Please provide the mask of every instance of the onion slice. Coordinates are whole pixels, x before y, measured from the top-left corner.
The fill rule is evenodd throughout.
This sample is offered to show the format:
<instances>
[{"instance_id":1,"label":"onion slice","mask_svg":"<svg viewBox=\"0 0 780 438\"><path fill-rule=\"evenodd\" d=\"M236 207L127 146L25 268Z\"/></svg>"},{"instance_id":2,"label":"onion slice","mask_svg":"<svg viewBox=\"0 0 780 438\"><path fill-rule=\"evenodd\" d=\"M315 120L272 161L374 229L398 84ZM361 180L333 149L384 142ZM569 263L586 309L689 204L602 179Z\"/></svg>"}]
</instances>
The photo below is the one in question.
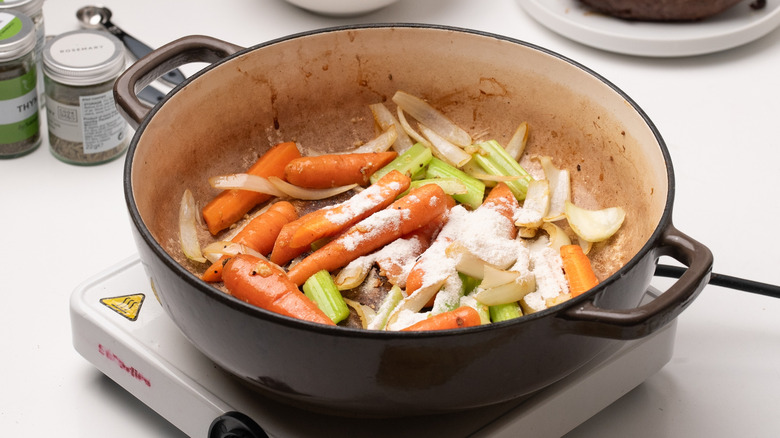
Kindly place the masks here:
<instances>
[{"instance_id":1,"label":"onion slice","mask_svg":"<svg viewBox=\"0 0 780 438\"><path fill-rule=\"evenodd\" d=\"M518 127L510 140L506 145L505 149L509 155L519 162L525 149L528 136L528 126L526 122L522 122Z\"/></svg>"},{"instance_id":2,"label":"onion slice","mask_svg":"<svg viewBox=\"0 0 780 438\"><path fill-rule=\"evenodd\" d=\"M559 252L561 247L567 245L571 245L571 240L564 230L560 227L551 222L544 222L541 227L549 236L550 246Z\"/></svg>"},{"instance_id":3,"label":"onion slice","mask_svg":"<svg viewBox=\"0 0 780 438\"><path fill-rule=\"evenodd\" d=\"M245 190L267 194L272 196L281 197L286 194L278 189L265 178L256 175L241 173L228 175L215 176L208 179L209 184L214 188L223 189L236 189Z\"/></svg>"},{"instance_id":4,"label":"onion slice","mask_svg":"<svg viewBox=\"0 0 780 438\"><path fill-rule=\"evenodd\" d=\"M621 226L625 218L625 211L620 207L611 207L598 210L589 210L578 207L569 201L565 202L565 213L570 226L579 237L589 242L598 242L606 240L616 233Z\"/></svg>"},{"instance_id":5,"label":"onion slice","mask_svg":"<svg viewBox=\"0 0 780 438\"><path fill-rule=\"evenodd\" d=\"M565 214L565 203L571 199L571 187L569 170L563 169L559 169L554 166L551 158L547 156L543 156L538 158L550 187L550 202L549 209L544 218L545 221L556 221L564 218Z\"/></svg>"},{"instance_id":6,"label":"onion slice","mask_svg":"<svg viewBox=\"0 0 780 438\"><path fill-rule=\"evenodd\" d=\"M194 196L190 190L186 189L181 199L179 213L179 238L181 247L183 252L188 259L202 263L204 263L208 260L203 256L197 234L197 218L198 212L195 203Z\"/></svg>"},{"instance_id":7,"label":"onion slice","mask_svg":"<svg viewBox=\"0 0 780 438\"><path fill-rule=\"evenodd\" d=\"M404 131L412 138L416 141L422 144L432 150L432 144L424 137L420 134L415 131L408 122L404 114L403 109L399 106L397 109L398 118L401 125Z\"/></svg>"},{"instance_id":8,"label":"onion slice","mask_svg":"<svg viewBox=\"0 0 780 438\"><path fill-rule=\"evenodd\" d=\"M361 321L362 328L367 330L369 322L376 316L374 311L369 307L363 305L356 301L344 298L345 303L350 307L354 309Z\"/></svg>"},{"instance_id":9,"label":"onion slice","mask_svg":"<svg viewBox=\"0 0 780 438\"><path fill-rule=\"evenodd\" d=\"M349 263L349 264L339 271L334 280L337 287L340 291L352 289L361 285L371 269L371 265L363 256Z\"/></svg>"},{"instance_id":10,"label":"onion slice","mask_svg":"<svg viewBox=\"0 0 780 438\"><path fill-rule=\"evenodd\" d=\"M550 206L550 187L549 180L533 180L529 182L525 199L522 208L518 209L515 218L515 225L522 227L533 229L537 229L542 225L543 219L548 213Z\"/></svg>"},{"instance_id":11,"label":"onion slice","mask_svg":"<svg viewBox=\"0 0 780 438\"><path fill-rule=\"evenodd\" d=\"M228 241L215 241L203 248L203 253L206 259L213 263L220 259L222 256L227 255L248 254L265 260L265 257L257 251L245 245L239 243Z\"/></svg>"},{"instance_id":12,"label":"onion slice","mask_svg":"<svg viewBox=\"0 0 780 438\"><path fill-rule=\"evenodd\" d=\"M309 189L293 185L277 177L268 177L268 181L280 191L288 196L296 199L311 200L318 200L328 198L350 190L358 186L358 184L353 184L325 189Z\"/></svg>"},{"instance_id":13,"label":"onion slice","mask_svg":"<svg viewBox=\"0 0 780 438\"><path fill-rule=\"evenodd\" d=\"M536 278L531 272L523 275L519 275L511 282L488 288L482 288L482 285L474 296L477 301L488 306L506 304L518 301L522 299L528 294L535 291L536 287Z\"/></svg>"},{"instance_id":14,"label":"onion slice","mask_svg":"<svg viewBox=\"0 0 780 438\"><path fill-rule=\"evenodd\" d=\"M398 130L395 125L390 125L388 129L373 139L359 147L353 150L345 152L343 153L375 153L384 152L390 149L398 136Z\"/></svg>"},{"instance_id":15,"label":"onion slice","mask_svg":"<svg viewBox=\"0 0 780 438\"><path fill-rule=\"evenodd\" d=\"M464 130L458 126L442 113L421 99L417 97L401 91L397 91L392 99L394 103L408 113L420 123L429 127L440 135L456 145L463 147L472 144L471 136Z\"/></svg>"},{"instance_id":16,"label":"onion slice","mask_svg":"<svg viewBox=\"0 0 780 438\"><path fill-rule=\"evenodd\" d=\"M418 128L421 132L430 142L434 155L438 158L457 168L460 168L471 160L472 156L466 152L460 147L452 143L423 124L419 122Z\"/></svg>"},{"instance_id":17,"label":"onion slice","mask_svg":"<svg viewBox=\"0 0 780 438\"><path fill-rule=\"evenodd\" d=\"M389 109L382 103L369 104L369 108L372 112L376 124L380 127L382 131L387 131L392 126L396 126L397 137L393 143L392 148L399 154L401 154L410 148L413 144L412 140Z\"/></svg>"}]
</instances>

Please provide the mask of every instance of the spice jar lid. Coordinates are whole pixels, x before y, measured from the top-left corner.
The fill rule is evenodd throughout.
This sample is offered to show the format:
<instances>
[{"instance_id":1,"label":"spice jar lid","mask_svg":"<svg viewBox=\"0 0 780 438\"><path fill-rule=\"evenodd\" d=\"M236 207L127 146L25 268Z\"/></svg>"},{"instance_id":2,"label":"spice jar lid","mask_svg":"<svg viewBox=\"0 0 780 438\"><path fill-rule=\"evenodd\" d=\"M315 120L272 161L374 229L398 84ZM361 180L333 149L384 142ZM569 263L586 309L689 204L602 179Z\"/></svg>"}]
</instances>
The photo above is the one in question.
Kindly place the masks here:
<instances>
[{"instance_id":1,"label":"spice jar lid","mask_svg":"<svg viewBox=\"0 0 780 438\"><path fill-rule=\"evenodd\" d=\"M34 49L36 43L36 39L34 25L31 19L22 13L15 11L0 11L0 62L8 61L17 59Z\"/></svg>"},{"instance_id":2,"label":"spice jar lid","mask_svg":"<svg viewBox=\"0 0 780 438\"><path fill-rule=\"evenodd\" d=\"M29 16L33 16L40 12L43 6L44 0L0 0L0 11L9 10L16 10Z\"/></svg>"},{"instance_id":3,"label":"spice jar lid","mask_svg":"<svg viewBox=\"0 0 780 438\"><path fill-rule=\"evenodd\" d=\"M79 30L62 34L47 42L43 51L43 65L44 73L51 79L64 84L78 86L92 85L116 78L125 69L125 53L123 44L119 39L108 33L95 30Z\"/></svg>"}]
</instances>

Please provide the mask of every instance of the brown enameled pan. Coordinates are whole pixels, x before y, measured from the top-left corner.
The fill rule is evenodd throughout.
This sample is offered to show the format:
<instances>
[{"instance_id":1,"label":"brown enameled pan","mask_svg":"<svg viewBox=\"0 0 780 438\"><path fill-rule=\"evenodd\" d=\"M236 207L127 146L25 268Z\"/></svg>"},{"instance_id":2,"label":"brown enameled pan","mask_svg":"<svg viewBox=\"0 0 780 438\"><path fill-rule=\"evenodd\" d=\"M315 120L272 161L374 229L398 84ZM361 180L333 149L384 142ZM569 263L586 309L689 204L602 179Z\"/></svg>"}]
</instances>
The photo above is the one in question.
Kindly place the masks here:
<instances>
[{"instance_id":1,"label":"brown enameled pan","mask_svg":"<svg viewBox=\"0 0 780 438\"><path fill-rule=\"evenodd\" d=\"M647 336L676 318L707 284L713 260L710 250L673 227L674 176L669 154L660 133L637 104L609 81L576 62L534 45L497 35L439 26L396 24L333 28L295 35L245 49L210 37L191 36L172 42L134 64L116 83L115 94L119 108L137 129L125 165L125 193L140 256L163 308L188 339L209 358L265 395L306 408L347 415L396 416L452 411L492 404L526 395L558 381L615 343ZM269 147L283 141L296 141L303 150L340 151L374 136L368 104L384 102L394 110L390 97L399 89L423 97L471 133L506 142L522 120L532 127L526 155L552 155L557 166L571 170L574 202L588 209L622 205L628 216L619 233L596 249L592 258L602 282L588 293L549 309L508 322L442 332L402 333L321 326L284 317L249 305L198 279L199 269L180 253L177 230L178 203L185 188L192 189L198 202L205 203L215 194L206 178L245 168ZM149 110L134 94L164 72L191 62L205 62L209 65L172 91L165 100ZM661 256L670 256L688 267L679 280L650 304L638 306Z\"/></svg>"}]
</instances>

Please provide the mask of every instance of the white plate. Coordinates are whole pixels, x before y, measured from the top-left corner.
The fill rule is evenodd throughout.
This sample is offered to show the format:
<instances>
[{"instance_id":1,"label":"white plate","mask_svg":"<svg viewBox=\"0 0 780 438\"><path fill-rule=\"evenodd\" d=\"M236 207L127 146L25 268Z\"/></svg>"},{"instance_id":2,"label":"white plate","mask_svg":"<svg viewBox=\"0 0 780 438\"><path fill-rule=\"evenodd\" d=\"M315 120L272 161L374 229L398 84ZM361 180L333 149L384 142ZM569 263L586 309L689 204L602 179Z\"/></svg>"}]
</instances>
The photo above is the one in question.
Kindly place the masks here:
<instances>
[{"instance_id":1,"label":"white plate","mask_svg":"<svg viewBox=\"0 0 780 438\"><path fill-rule=\"evenodd\" d=\"M780 25L780 0L768 0L764 9L754 10L748 5L754 0L744 0L723 13L701 21L682 23L664 23L629 21L594 13L577 0L517 0L521 7L536 20L553 31L573 40L600 49L625 54L655 57L674 57L704 54L728 49L742 45L762 37Z\"/></svg>"}]
</instances>

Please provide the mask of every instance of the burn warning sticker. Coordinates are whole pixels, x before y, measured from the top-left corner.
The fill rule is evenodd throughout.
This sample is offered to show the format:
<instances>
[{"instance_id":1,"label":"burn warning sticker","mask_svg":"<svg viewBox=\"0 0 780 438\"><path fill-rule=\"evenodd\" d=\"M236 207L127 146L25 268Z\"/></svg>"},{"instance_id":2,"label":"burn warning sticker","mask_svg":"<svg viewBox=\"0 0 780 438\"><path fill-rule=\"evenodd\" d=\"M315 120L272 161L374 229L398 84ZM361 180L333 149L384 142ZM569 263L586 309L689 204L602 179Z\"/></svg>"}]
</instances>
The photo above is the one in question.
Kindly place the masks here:
<instances>
[{"instance_id":1,"label":"burn warning sticker","mask_svg":"<svg viewBox=\"0 0 780 438\"><path fill-rule=\"evenodd\" d=\"M108 298L104 298L100 300L101 303L122 316L131 321L135 321L137 319L145 297L145 294L135 294L131 295L127 295Z\"/></svg>"}]
</instances>

